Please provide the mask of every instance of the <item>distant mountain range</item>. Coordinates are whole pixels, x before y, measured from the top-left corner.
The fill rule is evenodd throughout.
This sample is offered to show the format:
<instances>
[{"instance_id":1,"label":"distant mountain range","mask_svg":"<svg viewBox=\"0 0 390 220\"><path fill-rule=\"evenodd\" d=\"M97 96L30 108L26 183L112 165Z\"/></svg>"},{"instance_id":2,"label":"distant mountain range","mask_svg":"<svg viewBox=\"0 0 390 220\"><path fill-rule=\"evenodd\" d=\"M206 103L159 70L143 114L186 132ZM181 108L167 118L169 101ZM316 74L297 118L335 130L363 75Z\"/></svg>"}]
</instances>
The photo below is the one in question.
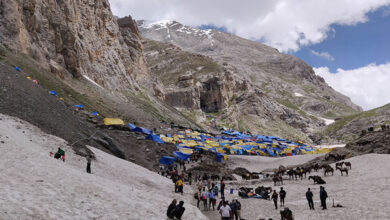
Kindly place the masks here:
<instances>
[{"instance_id":1,"label":"distant mountain range","mask_svg":"<svg viewBox=\"0 0 390 220\"><path fill-rule=\"evenodd\" d=\"M137 21L141 36L145 39L143 43L147 64L153 77L161 83L163 89L160 98L201 124L207 125L211 119L215 118L219 127L233 128L243 131L252 131L264 134L275 135L297 139L308 139L311 134L335 119L362 111L360 107L352 103L349 98L337 92L327 85L323 78L316 75L311 67L296 57L280 53L274 48L230 34L214 30L203 30L183 25L175 21L164 21L155 22Z\"/></svg>"}]
</instances>

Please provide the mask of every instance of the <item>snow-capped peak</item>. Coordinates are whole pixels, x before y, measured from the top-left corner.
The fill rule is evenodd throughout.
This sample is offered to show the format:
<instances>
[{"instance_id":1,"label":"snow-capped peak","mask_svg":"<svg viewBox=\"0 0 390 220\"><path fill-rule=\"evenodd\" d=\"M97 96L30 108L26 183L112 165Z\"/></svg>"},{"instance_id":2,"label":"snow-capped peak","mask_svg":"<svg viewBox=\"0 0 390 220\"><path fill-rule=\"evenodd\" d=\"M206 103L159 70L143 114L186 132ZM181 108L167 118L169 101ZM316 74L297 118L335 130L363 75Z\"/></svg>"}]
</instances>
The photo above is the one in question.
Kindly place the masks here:
<instances>
[{"instance_id":1,"label":"snow-capped peak","mask_svg":"<svg viewBox=\"0 0 390 220\"><path fill-rule=\"evenodd\" d=\"M163 28L167 28L168 26L173 24L175 22L172 20L160 20L158 21L143 21L142 25L141 26L141 27L146 28L158 27Z\"/></svg>"}]
</instances>

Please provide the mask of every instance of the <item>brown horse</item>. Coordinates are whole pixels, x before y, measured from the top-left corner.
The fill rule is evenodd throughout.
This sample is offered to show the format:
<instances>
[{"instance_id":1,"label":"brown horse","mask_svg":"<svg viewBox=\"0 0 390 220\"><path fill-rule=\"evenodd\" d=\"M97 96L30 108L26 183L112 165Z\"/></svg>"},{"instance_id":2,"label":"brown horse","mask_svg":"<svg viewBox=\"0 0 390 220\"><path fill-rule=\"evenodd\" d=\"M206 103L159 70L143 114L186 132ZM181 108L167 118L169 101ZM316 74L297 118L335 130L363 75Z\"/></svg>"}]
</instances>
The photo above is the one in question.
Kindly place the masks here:
<instances>
[{"instance_id":1,"label":"brown horse","mask_svg":"<svg viewBox=\"0 0 390 220\"><path fill-rule=\"evenodd\" d=\"M341 176L343 176L343 172L345 172L348 177L348 168L346 167L336 167L336 170L340 170L341 174Z\"/></svg>"},{"instance_id":2,"label":"brown horse","mask_svg":"<svg viewBox=\"0 0 390 220\"><path fill-rule=\"evenodd\" d=\"M334 169L328 165L328 166L323 167L324 171L324 176L328 175L326 174L328 173L332 173L333 176L334 172Z\"/></svg>"},{"instance_id":3,"label":"brown horse","mask_svg":"<svg viewBox=\"0 0 390 220\"><path fill-rule=\"evenodd\" d=\"M275 174L274 174L272 179L274 183L274 186L276 186L276 183L280 183L277 185L283 185L283 178Z\"/></svg>"},{"instance_id":4,"label":"brown horse","mask_svg":"<svg viewBox=\"0 0 390 220\"><path fill-rule=\"evenodd\" d=\"M309 180L312 179L313 179L315 185L316 184L326 184L326 182L319 176L309 176L308 180L309 178Z\"/></svg>"}]
</instances>

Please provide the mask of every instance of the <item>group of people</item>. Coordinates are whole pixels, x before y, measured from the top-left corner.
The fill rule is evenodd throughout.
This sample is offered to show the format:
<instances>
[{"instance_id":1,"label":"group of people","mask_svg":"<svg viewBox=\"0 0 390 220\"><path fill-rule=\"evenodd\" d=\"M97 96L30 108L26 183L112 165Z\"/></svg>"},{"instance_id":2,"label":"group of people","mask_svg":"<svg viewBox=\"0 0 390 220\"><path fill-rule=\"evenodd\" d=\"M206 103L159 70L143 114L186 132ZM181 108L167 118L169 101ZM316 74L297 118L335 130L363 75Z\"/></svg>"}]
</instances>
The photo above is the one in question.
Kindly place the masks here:
<instances>
[{"instance_id":1,"label":"group of people","mask_svg":"<svg viewBox=\"0 0 390 220\"><path fill-rule=\"evenodd\" d=\"M167 215L168 219L176 219L180 220L182 216L184 213L185 209L184 205L184 201L180 201L178 205L177 206L177 201L175 198L169 206L167 211Z\"/></svg>"},{"instance_id":2,"label":"group of people","mask_svg":"<svg viewBox=\"0 0 390 220\"><path fill-rule=\"evenodd\" d=\"M65 152L62 148L58 147L58 149L56 153L54 155L55 160L56 159L61 159L64 163L65 161ZM91 173L91 165L92 157L88 155L87 157L86 155L87 164L86 171L87 173ZM54 153L50 152L50 156L52 156L53 154Z\"/></svg>"},{"instance_id":3,"label":"group of people","mask_svg":"<svg viewBox=\"0 0 390 220\"><path fill-rule=\"evenodd\" d=\"M237 220L241 219L241 204L237 199L233 199L231 203L229 204L230 203L223 198L222 198L217 208L221 216L221 219L224 220L229 220L233 219Z\"/></svg>"},{"instance_id":4,"label":"group of people","mask_svg":"<svg viewBox=\"0 0 390 220\"><path fill-rule=\"evenodd\" d=\"M273 190L273 193L271 197L274 203L275 207L275 209L278 209L278 197L280 197L280 205L283 206L284 206L284 202L287 194L285 190L281 187L279 194L275 191L277 190ZM321 206L323 210L326 210L327 209L326 200L328 196L326 191L325 188L326 187L320 186L320 196ZM314 210L313 194L310 188L309 187L306 193L306 198L308 202L310 210Z\"/></svg>"}]
</instances>

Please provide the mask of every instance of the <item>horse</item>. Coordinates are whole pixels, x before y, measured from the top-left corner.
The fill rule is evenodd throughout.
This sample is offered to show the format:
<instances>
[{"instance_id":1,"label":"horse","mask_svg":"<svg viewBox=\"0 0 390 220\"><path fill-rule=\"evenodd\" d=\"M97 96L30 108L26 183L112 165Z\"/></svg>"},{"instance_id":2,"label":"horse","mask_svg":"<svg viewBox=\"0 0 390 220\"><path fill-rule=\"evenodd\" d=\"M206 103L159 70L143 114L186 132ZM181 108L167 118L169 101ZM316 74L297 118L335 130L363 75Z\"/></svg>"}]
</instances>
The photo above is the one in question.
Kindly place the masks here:
<instances>
[{"instance_id":1,"label":"horse","mask_svg":"<svg viewBox=\"0 0 390 220\"><path fill-rule=\"evenodd\" d=\"M295 179L294 178L295 171L293 170L288 170L287 173L289 177L289 181L291 179Z\"/></svg>"},{"instance_id":2,"label":"horse","mask_svg":"<svg viewBox=\"0 0 390 220\"><path fill-rule=\"evenodd\" d=\"M274 174L272 179L274 183L274 186L276 186L277 181L279 184L277 185L283 185L283 178L278 176L279 175Z\"/></svg>"},{"instance_id":3,"label":"horse","mask_svg":"<svg viewBox=\"0 0 390 220\"><path fill-rule=\"evenodd\" d=\"M315 171L316 173L320 168L320 167L318 163L316 163L313 167L313 168Z\"/></svg>"},{"instance_id":4,"label":"horse","mask_svg":"<svg viewBox=\"0 0 390 220\"><path fill-rule=\"evenodd\" d=\"M351 162L345 162L345 164L344 162L345 166L350 168L350 171L352 169L351 166Z\"/></svg>"},{"instance_id":5,"label":"horse","mask_svg":"<svg viewBox=\"0 0 390 220\"><path fill-rule=\"evenodd\" d=\"M336 170L340 170L341 174L341 176L343 176L343 172L345 172L348 177L348 168L346 167L336 167Z\"/></svg>"},{"instance_id":6,"label":"horse","mask_svg":"<svg viewBox=\"0 0 390 220\"><path fill-rule=\"evenodd\" d=\"M295 179L297 180L298 175L302 181L303 177L303 169L298 167L297 167L295 171Z\"/></svg>"},{"instance_id":7,"label":"horse","mask_svg":"<svg viewBox=\"0 0 390 220\"><path fill-rule=\"evenodd\" d=\"M334 169L328 165L329 166L324 167L324 175L325 177L327 173L332 173L333 176L334 172Z\"/></svg>"},{"instance_id":8,"label":"horse","mask_svg":"<svg viewBox=\"0 0 390 220\"><path fill-rule=\"evenodd\" d=\"M326 182L319 176L310 176L308 177L309 181L311 179L313 179L314 184L326 184Z\"/></svg>"},{"instance_id":9,"label":"horse","mask_svg":"<svg viewBox=\"0 0 390 220\"><path fill-rule=\"evenodd\" d=\"M336 162L335 166L336 164L336 168L340 167L340 168L344 165L344 161L340 162Z\"/></svg>"}]
</instances>

